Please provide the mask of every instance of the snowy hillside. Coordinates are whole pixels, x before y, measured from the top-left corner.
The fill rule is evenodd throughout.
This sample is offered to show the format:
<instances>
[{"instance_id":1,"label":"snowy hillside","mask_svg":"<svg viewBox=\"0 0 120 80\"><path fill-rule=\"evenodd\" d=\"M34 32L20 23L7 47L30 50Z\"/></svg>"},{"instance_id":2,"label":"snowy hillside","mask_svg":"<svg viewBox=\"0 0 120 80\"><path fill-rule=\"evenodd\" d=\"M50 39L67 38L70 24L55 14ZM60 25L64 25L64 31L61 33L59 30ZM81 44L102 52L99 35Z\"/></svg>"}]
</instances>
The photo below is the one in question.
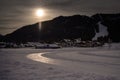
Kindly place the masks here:
<instances>
[{"instance_id":1,"label":"snowy hillside","mask_svg":"<svg viewBox=\"0 0 120 80\"><path fill-rule=\"evenodd\" d=\"M102 36L107 36L108 34L107 27L101 24L101 22L98 22L99 28L99 33L96 32L96 34L94 38L92 39L95 40L99 37Z\"/></svg>"}]
</instances>

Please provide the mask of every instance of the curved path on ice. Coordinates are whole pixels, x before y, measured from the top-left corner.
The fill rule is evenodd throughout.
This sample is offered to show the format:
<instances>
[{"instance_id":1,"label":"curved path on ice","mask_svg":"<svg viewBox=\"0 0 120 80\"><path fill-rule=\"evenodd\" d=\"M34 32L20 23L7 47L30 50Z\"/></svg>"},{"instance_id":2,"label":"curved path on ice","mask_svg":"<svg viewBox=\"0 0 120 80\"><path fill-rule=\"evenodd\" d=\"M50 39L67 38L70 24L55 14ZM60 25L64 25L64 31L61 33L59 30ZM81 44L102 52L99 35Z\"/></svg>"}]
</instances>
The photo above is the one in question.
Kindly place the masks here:
<instances>
[{"instance_id":1,"label":"curved path on ice","mask_svg":"<svg viewBox=\"0 0 120 80\"><path fill-rule=\"evenodd\" d=\"M120 72L120 51L112 51L106 50L107 51L94 50L90 50L89 52L82 50L84 51L80 50L76 51L69 50L71 51L66 50L68 51L53 51L38 53L34 53L27 56L30 59L44 63L51 64L59 66L64 69L73 70L71 71L76 71L80 72L80 71L84 72L93 73L104 75L107 75L116 76L120 78L119 76Z\"/></svg>"}]
</instances>

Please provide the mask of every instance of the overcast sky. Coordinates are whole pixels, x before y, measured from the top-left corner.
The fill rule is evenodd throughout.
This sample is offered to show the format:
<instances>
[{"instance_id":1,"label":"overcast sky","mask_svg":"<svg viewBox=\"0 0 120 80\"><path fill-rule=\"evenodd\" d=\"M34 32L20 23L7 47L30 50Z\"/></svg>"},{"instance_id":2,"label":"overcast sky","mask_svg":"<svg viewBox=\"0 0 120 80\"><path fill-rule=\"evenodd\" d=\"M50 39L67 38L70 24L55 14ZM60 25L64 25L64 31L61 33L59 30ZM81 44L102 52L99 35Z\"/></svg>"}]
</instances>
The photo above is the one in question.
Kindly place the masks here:
<instances>
[{"instance_id":1,"label":"overcast sky","mask_svg":"<svg viewBox=\"0 0 120 80\"><path fill-rule=\"evenodd\" d=\"M120 13L120 0L0 0L0 34L7 34L21 27L22 26L35 23L38 22L51 19L57 16L63 15L67 16L76 14L87 15L89 16L98 13ZM45 15L42 17L38 17L35 15L35 11L38 9L43 9L45 11Z\"/></svg>"}]
</instances>

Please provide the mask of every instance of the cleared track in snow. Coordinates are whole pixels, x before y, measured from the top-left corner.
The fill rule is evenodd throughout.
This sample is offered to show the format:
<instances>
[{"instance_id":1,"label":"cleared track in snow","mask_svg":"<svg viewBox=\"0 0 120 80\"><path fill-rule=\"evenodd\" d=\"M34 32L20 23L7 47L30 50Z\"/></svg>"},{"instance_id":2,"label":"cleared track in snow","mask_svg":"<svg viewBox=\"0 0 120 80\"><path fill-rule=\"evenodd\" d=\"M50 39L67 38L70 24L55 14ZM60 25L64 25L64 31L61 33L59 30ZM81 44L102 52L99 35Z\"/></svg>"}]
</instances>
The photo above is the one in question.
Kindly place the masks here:
<instances>
[{"instance_id":1,"label":"cleared track in snow","mask_svg":"<svg viewBox=\"0 0 120 80\"><path fill-rule=\"evenodd\" d=\"M111 50L91 49L69 49L67 50L62 50L46 52L38 53L34 53L27 56L29 58L35 61L38 61L44 63L51 64L59 66L64 69L66 69L77 72L81 72L94 73L98 74L105 75L115 76L120 78L119 76L120 72L120 52L119 50L115 51L117 50Z\"/></svg>"}]
</instances>

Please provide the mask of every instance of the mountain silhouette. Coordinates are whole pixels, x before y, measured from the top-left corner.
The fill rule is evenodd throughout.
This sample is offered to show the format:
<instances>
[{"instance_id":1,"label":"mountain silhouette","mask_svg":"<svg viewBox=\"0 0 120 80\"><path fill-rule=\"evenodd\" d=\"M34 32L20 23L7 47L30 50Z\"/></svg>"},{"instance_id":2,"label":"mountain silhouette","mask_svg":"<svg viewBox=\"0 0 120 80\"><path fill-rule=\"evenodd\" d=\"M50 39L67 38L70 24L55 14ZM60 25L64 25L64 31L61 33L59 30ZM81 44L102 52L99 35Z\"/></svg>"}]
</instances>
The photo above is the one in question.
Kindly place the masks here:
<instances>
[{"instance_id":1,"label":"mountain silhouette","mask_svg":"<svg viewBox=\"0 0 120 80\"><path fill-rule=\"evenodd\" d=\"M4 37L5 41L12 42L35 42L39 41L40 32L39 27L39 23L35 23L35 24L23 26L23 27L18 29L15 31L9 34L8 34Z\"/></svg>"},{"instance_id":2,"label":"mountain silhouette","mask_svg":"<svg viewBox=\"0 0 120 80\"><path fill-rule=\"evenodd\" d=\"M81 40L85 41L92 40L92 39L95 35L95 34L99 32L99 28L98 23L101 22L101 24L105 25L107 28L109 34L107 35L115 42L120 42L120 37L116 36L120 33L119 25L120 27L120 14L96 14L90 17L83 15L64 16L60 16L55 18L51 20L41 22L41 26L39 26L39 23L36 23L31 25L27 25L22 27L11 33L4 36L4 41L9 42L36 42L40 41L47 42L51 42L60 41L64 39L74 39L81 38ZM39 28L40 27L42 28Z\"/></svg>"},{"instance_id":3,"label":"mountain silhouette","mask_svg":"<svg viewBox=\"0 0 120 80\"><path fill-rule=\"evenodd\" d=\"M90 17L78 15L73 15L75 16L67 16L69 17L60 16L56 18L53 19L53 20L42 22L41 34L42 34L41 38L45 40L49 40L54 41L64 39L72 39L81 38L81 40L92 40L92 39L95 35L95 30L98 31L97 28L97 26L94 20L95 19L90 18Z\"/></svg>"}]
</instances>

